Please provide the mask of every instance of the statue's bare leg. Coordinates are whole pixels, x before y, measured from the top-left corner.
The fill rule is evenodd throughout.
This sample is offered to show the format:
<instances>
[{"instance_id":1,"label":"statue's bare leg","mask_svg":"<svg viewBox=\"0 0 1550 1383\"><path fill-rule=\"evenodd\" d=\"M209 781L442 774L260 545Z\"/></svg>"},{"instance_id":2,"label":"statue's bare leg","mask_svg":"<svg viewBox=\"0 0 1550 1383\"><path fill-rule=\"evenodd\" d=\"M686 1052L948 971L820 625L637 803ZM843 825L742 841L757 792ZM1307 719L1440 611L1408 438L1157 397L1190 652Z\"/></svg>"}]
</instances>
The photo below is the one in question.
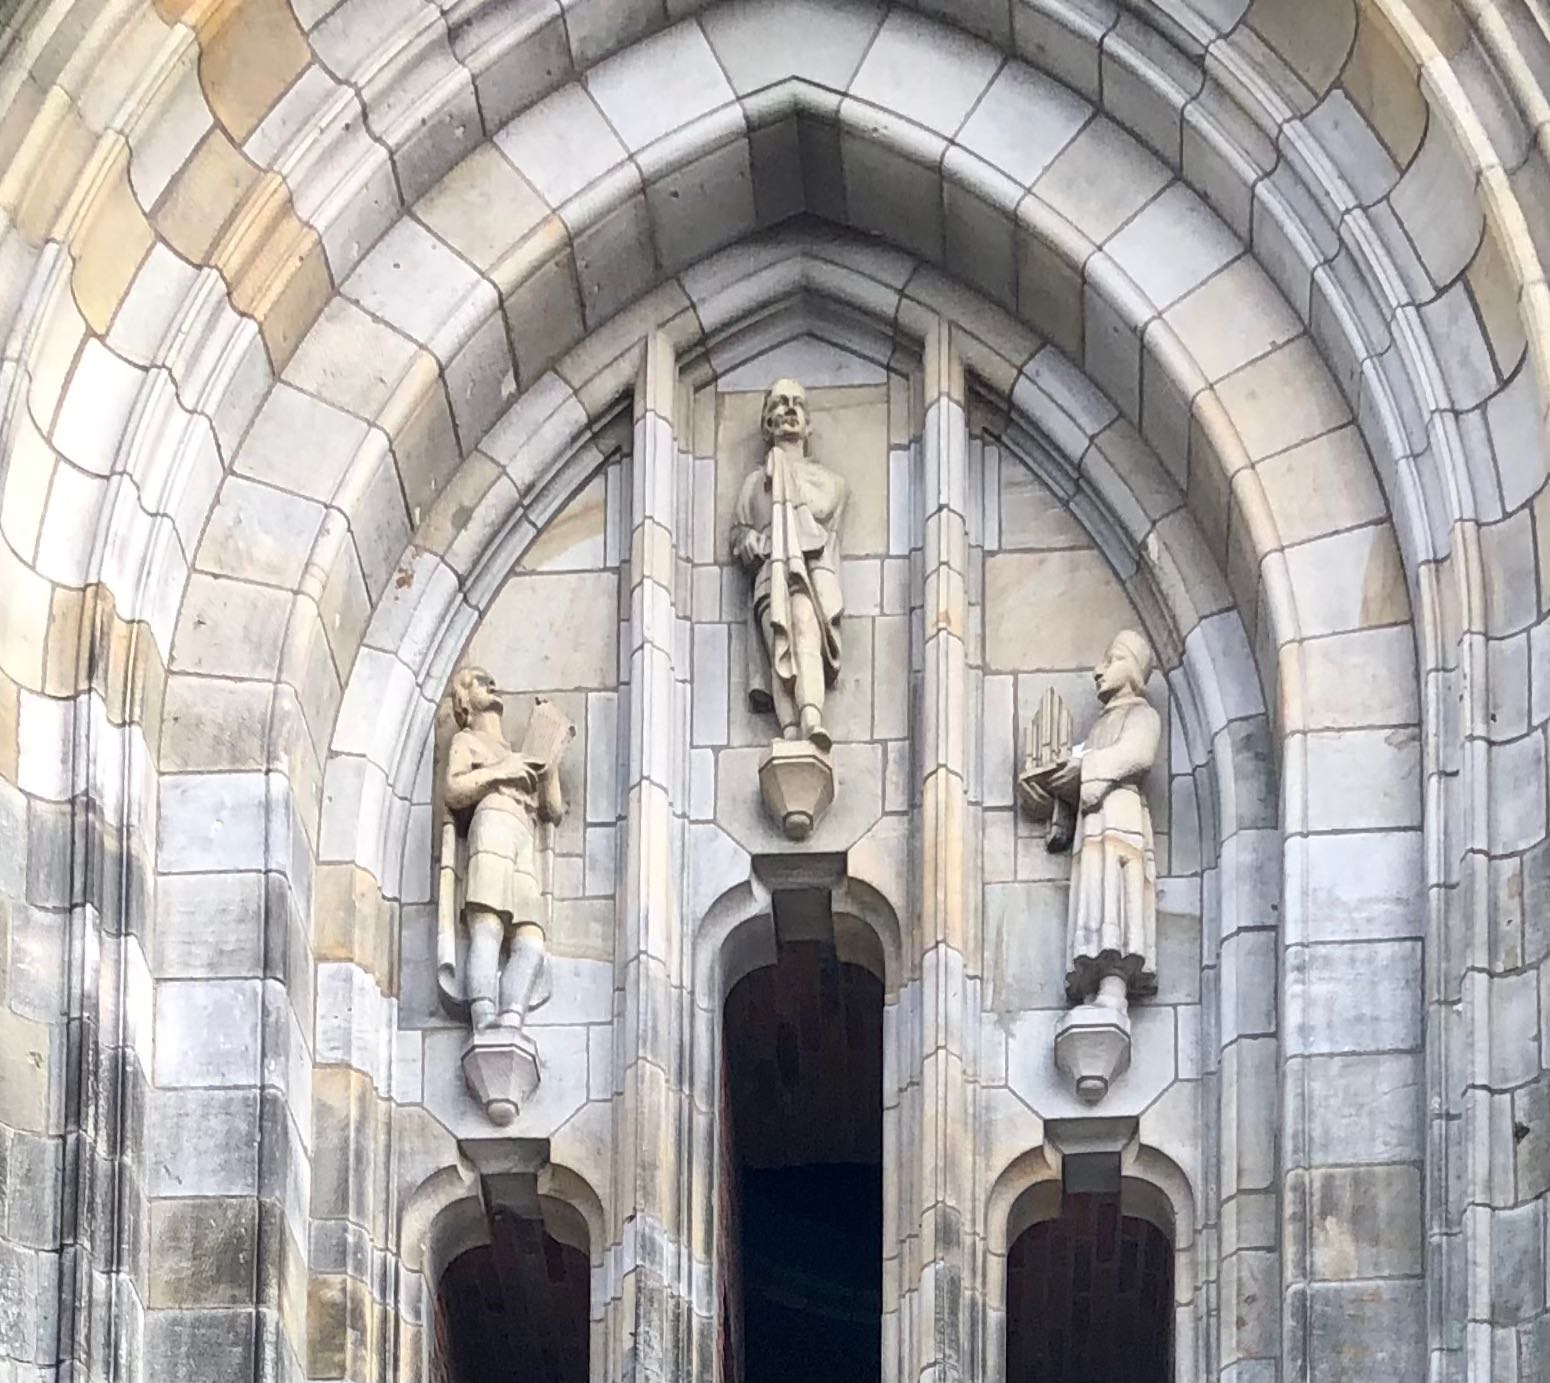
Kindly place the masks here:
<instances>
[{"instance_id":1,"label":"statue's bare leg","mask_svg":"<svg viewBox=\"0 0 1550 1383\"><path fill-rule=\"evenodd\" d=\"M795 697L799 711L801 733L820 749L827 750L833 743L823 724L822 716L826 687L822 651L822 635L817 612L809 595L801 591L793 591L791 599L793 653L796 675Z\"/></svg>"},{"instance_id":2,"label":"statue's bare leg","mask_svg":"<svg viewBox=\"0 0 1550 1383\"><path fill-rule=\"evenodd\" d=\"M476 1029L489 1027L495 1020L500 979L500 956L505 927L499 915L488 909L469 907L466 912L469 935L469 945L466 962L467 984L472 1025Z\"/></svg>"},{"instance_id":3,"label":"statue's bare leg","mask_svg":"<svg viewBox=\"0 0 1550 1383\"><path fill-rule=\"evenodd\" d=\"M524 1024L545 951L544 933L541 927L532 923L522 923L514 929L507 961L500 978L500 1013L497 1021L505 1026L521 1028Z\"/></svg>"}]
</instances>

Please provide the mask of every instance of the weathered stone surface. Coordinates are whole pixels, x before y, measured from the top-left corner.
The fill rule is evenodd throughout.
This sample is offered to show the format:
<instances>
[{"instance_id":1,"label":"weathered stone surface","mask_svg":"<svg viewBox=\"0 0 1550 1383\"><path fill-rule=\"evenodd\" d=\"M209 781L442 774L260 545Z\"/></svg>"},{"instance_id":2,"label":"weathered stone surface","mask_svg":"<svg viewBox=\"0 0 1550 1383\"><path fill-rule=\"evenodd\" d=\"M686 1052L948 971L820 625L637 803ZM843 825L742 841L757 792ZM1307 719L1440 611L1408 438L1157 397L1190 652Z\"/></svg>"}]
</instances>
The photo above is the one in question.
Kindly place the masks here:
<instances>
[{"instance_id":1,"label":"weathered stone surface","mask_svg":"<svg viewBox=\"0 0 1550 1383\"><path fill-rule=\"evenodd\" d=\"M0 1292L0 1376L182 1383L419 1375L444 1257L478 1240L497 1205L579 1247L593 1372L671 1379L718 1353L726 1207L720 1054L726 989L796 935L882 978L883 1375L999 1376L1011 1233L1059 1195L1051 1118L1135 1120L1124 1207L1157 1219L1174 1245L1174 1372L1211 1360L1222 1383L1481 1377L1523 1383L1550 1373L1545 1224L1550 1036L1550 603L1544 46L1518 7L1225 0L1182 5L596 0L498 6L478 0L59 0L17 9L0 66ZM449 728L436 703L469 660L522 703L548 695L582 737L560 777L574 805L530 850L557 995L530 1017L545 1077L500 1136L463 1079L463 1023L440 1010L434 937ZM1014 807L1020 726L1052 686L1083 729L1098 713L1088 670L1117 628L1142 629L1158 651L1156 767L1140 781L1157 851L1157 994L1132 996L1133 1062L1095 1108L1076 1100L1054 1058L1068 945L1064 863ZM843 654L820 682L837 796L806 842L788 841L759 799L773 721L747 708L752 593L726 548L740 485L760 470L762 395L782 377L808 384L814 456L849 488L839 547Z\"/></svg>"}]
</instances>

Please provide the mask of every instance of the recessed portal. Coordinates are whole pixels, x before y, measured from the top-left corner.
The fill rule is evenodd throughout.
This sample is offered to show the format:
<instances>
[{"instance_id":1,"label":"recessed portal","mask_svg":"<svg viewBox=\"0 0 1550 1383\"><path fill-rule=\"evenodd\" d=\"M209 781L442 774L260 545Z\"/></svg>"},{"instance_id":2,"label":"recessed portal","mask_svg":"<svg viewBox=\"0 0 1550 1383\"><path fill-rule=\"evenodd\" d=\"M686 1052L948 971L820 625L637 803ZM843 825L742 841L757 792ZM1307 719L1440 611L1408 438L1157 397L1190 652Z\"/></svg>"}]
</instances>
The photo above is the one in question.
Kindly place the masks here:
<instances>
[{"instance_id":1,"label":"recessed portal","mask_svg":"<svg viewBox=\"0 0 1550 1383\"><path fill-rule=\"evenodd\" d=\"M733 988L725 1006L726 1097L722 1108L731 1133L723 1143L728 1194L724 1199L723 1367L726 1383L869 1383L880 1378L882 1225L882 982L865 967L839 961L831 944L801 940L781 946L779 963L750 973Z\"/></svg>"},{"instance_id":2,"label":"recessed portal","mask_svg":"<svg viewBox=\"0 0 1550 1383\"><path fill-rule=\"evenodd\" d=\"M1011 1245L1006 1268L1006 1383L1167 1383L1171 1378L1171 1334L1173 1314L1173 1248L1164 1232L1146 1220L1123 1214L1118 1194L1066 1193L1060 1215L1028 1226Z\"/></svg>"},{"instance_id":3,"label":"recessed portal","mask_svg":"<svg viewBox=\"0 0 1550 1383\"><path fill-rule=\"evenodd\" d=\"M540 1220L497 1209L490 1222L490 1242L468 1249L451 1262L442 1279L437 1298L437 1358L443 1383L587 1383L590 1280L588 1252L555 1239Z\"/></svg>"}]
</instances>

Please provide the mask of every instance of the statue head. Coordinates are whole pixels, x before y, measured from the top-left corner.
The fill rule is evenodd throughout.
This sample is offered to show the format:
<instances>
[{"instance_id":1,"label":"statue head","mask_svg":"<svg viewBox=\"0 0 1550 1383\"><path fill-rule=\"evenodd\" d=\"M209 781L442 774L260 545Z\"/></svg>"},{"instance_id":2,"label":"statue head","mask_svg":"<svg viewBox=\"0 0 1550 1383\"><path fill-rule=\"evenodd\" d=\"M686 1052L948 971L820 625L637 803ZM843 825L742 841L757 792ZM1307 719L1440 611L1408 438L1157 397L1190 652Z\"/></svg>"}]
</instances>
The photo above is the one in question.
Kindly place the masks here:
<instances>
[{"instance_id":1,"label":"statue head","mask_svg":"<svg viewBox=\"0 0 1550 1383\"><path fill-rule=\"evenodd\" d=\"M1106 702L1116 695L1126 694L1141 695L1153 668L1153 652L1147 640L1135 630L1123 630L1115 636L1103 658L1093 670L1099 700Z\"/></svg>"},{"instance_id":2,"label":"statue head","mask_svg":"<svg viewBox=\"0 0 1550 1383\"><path fill-rule=\"evenodd\" d=\"M477 714L487 710L502 711L503 704L490 673L482 667L470 666L459 670L452 679L451 690L452 707L457 724L466 728Z\"/></svg>"},{"instance_id":3,"label":"statue head","mask_svg":"<svg viewBox=\"0 0 1550 1383\"><path fill-rule=\"evenodd\" d=\"M802 385L793 379L779 379L766 392L761 419L763 435L767 443L788 442L805 443L809 430L809 414L806 394Z\"/></svg>"}]
</instances>

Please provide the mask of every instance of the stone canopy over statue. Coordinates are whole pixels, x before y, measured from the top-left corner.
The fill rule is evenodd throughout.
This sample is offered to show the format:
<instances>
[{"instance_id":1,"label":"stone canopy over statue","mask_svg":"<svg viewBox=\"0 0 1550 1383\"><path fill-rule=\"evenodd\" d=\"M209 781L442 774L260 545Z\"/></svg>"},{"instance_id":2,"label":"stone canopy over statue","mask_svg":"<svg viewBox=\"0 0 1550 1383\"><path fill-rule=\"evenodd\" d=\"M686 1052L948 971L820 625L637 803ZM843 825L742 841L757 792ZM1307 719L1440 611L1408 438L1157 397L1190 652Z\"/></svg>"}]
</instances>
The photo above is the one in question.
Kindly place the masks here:
<instances>
[{"instance_id":1,"label":"stone canopy over statue","mask_svg":"<svg viewBox=\"0 0 1550 1383\"><path fill-rule=\"evenodd\" d=\"M760 773L766 803L791 838L805 838L833 796L833 773L827 756L833 742L824 722L825 699L840 671L843 600L840 573L840 533L848 492L845 479L809 454L810 419L806 392L797 381L782 378L766 392L761 421L765 452L762 464L745 478L736 504L730 536L732 556L751 578L753 636L750 641L749 700L754 710L774 712L781 733Z\"/></svg>"},{"instance_id":2,"label":"stone canopy over statue","mask_svg":"<svg viewBox=\"0 0 1550 1383\"><path fill-rule=\"evenodd\" d=\"M450 694L457 728L448 749L442 785L443 820L438 905L438 981L445 1008L468 1017L474 1031L462 1059L468 1085L496 1123L509 1123L538 1082L540 1070L536 1045L524 1030L529 1013L551 996L550 968L545 944L546 904L541 853L543 833L565 815L558 767L575 729L550 701L536 702L521 749L513 750L502 728L503 703L487 670L472 666L455 674Z\"/></svg>"},{"instance_id":3,"label":"stone canopy over statue","mask_svg":"<svg viewBox=\"0 0 1550 1383\"><path fill-rule=\"evenodd\" d=\"M1095 1102L1129 1063L1129 998L1156 992L1156 864L1151 817L1142 786L1161 745L1161 717L1143 696L1154 663L1151 648L1142 635L1128 630L1116 635L1093 674L1102 710L1084 745L1070 745L1070 715L1053 691L1047 694L1030 728L1019 794L1029 814L1051 822L1047 843L1052 851L1071 849L1066 987L1073 1008L1056 1037L1056 1061L1072 1075L1079 1095Z\"/></svg>"}]
</instances>

